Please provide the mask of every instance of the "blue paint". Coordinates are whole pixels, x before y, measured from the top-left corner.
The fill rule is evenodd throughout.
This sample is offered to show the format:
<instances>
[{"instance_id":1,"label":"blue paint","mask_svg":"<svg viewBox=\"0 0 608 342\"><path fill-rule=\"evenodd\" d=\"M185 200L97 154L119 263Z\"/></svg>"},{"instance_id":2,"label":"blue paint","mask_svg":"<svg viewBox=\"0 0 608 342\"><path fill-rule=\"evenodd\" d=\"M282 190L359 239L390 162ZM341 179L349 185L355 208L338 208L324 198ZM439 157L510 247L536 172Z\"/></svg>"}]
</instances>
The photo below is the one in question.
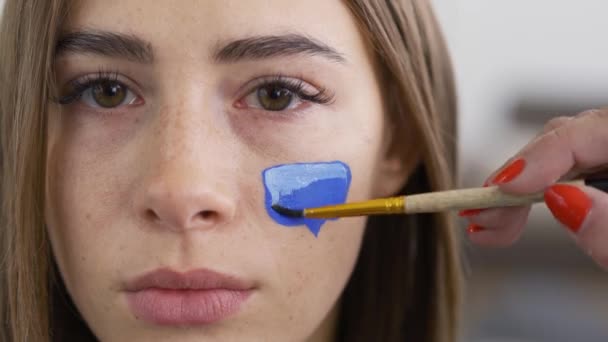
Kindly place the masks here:
<instances>
[{"instance_id":1,"label":"blue paint","mask_svg":"<svg viewBox=\"0 0 608 342\"><path fill-rule=\"evenodd\" d=\"M262 176L265 188L265 207L270 217L279 224L290 227L305 225L317 237L321 227L327 219L294 218L286 217L279 214L270 207L275 203L288 208L298 209L345 203L351 180L350 168L342 162L334 161L335 162L285 164L272 167L263 171Z\"/></svg>"}]
</instances>

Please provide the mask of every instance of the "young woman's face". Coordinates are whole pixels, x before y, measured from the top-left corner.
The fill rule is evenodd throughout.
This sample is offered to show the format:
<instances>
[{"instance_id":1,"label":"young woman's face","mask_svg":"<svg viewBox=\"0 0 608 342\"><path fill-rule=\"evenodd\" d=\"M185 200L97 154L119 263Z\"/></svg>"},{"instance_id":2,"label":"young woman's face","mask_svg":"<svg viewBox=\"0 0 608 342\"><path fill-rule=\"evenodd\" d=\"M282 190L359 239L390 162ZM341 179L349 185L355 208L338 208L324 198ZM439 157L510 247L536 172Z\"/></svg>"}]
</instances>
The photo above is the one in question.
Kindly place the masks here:
<instances>
[{"instance_id":1,"label":"young woman's face","mask_svg":"<svg viewBox=\"0 0 608 342\"><path fill-rule=\"evenodd\" d=\"M366 221L358 218L328 221L316 238L306 227L285 227L274 222L265 211L261 171L277 164L339 160L349 165L353 174L348 200L360 200L394 191L378 183L389 167L385 157L387 129L382 109L382 96L369 51L348 8L341 1L197 1L94 0L74 3L56 58L56 74L61 100L49 112L46 216L54 254L69 293L92 331L103 341L325 340L331 333L341 293L355 265Z\"/></svg>"}]
</instances>

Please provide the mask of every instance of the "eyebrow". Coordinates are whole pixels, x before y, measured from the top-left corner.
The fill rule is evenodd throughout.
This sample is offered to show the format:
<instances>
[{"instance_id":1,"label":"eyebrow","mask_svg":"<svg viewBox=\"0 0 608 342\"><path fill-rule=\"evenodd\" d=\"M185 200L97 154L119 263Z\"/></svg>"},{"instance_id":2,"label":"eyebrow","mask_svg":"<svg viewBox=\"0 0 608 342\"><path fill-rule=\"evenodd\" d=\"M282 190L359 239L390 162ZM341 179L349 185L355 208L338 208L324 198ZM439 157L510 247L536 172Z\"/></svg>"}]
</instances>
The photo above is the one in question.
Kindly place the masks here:
<instances>
[{"instance_id":1,"label":"eyebrow","mask_svg":"<svg viewBox=\"0 0 608 342\"><path fill-rule=\"evenodd\" d=\"M256 36L230 41L222 46L218 44L213 57L216 62L223 63L232 63L244 60L253 60L302 54L314 56L321 56L336 62L345 64L346 60L342 54L328 45L313 38L298 34ZM62 34L55 47L55 56L70 53L94 54L104 56L122 58L141 63L148 64L154 62L154 56L152 44L134 35L98 30L82 30Z\"/></svg>"},{"instance_id":2,"label":"eyebrow","mask_svg":"<svg viewBox=\"0 0 608 342\"><path fill-rule=\"evenodd\" d=\"M117 57L141 63L147 64L152 63L154 59L153 50L150 43L143 40L134 35L105 31L88 30L70 32L62 35L55 46L55 57L68 53L76 53L93 54L111 57Z\"/></svg>"},{"instance_id":3,"label":"eyebrow","mask_svg":"<svg viewBox=\"0 0 608 342\"><path fill-rule=\"evenodd\" d=\"M217 49L214 55L214 59L218 62L223 63L237 62L243 60L254 60L267 58L289 56L303 54L314 56L321 56L340 63L347 62L343 55L328 45L313 38L298 34L287 34L283 35L255 36L232 41Z\"/></svg>"}]
</instances>

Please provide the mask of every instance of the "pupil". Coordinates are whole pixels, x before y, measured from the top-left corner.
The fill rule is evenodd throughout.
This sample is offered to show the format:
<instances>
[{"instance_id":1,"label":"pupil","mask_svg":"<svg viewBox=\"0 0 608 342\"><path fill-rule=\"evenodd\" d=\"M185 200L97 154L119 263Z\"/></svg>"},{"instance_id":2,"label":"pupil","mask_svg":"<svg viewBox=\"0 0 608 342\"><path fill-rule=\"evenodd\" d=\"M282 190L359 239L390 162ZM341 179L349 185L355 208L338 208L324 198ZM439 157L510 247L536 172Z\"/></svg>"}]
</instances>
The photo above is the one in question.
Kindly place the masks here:
<instances>
[{"instance_id":1,"label":"pupil","mask_svg":"<svg viewBox=\"0 0 608 342\"><path fill-rule=\"evenodd\" d=\"M105 82L100 84L93 88L93 96L96 103L103 107L108 108L112 108L118 106L123 102L126 97L126 89L120 84L116 82Z\"/></svg>"},{"instance_id":2,"label":"pupil","mask_svg":"<svg viewBox=\"0 0 608 342\"><path fill-rule=\"evenodd\" d=\"M279 85L269 85L258 90L258 99L264 109L272 111L280 111L285 109L289 106L293 99L293 95L291 91Z\"/></svg>"},{"instance_id":3,"label":"pupil","mask_svg":"<svg viewBox=\"0 0 608 342\"><path fill-rule=\"evenodd\" d=\"M274 87L276 88L273 88L270 94L270 97L274 100L278 99L284 96L287 96L287 90L278 88Z\"/></svg>"},{"instance_id":4,"label":"pupil","mask_svg":"<svg viewBox=\"0 0 608 342\"><path fill-rule=\"evenodd\" d=\"M111 97L116 96L119 91L120 86L115 84L106 84L103 90L105 96L109 96Z\"/></svg>"}]
</instances>

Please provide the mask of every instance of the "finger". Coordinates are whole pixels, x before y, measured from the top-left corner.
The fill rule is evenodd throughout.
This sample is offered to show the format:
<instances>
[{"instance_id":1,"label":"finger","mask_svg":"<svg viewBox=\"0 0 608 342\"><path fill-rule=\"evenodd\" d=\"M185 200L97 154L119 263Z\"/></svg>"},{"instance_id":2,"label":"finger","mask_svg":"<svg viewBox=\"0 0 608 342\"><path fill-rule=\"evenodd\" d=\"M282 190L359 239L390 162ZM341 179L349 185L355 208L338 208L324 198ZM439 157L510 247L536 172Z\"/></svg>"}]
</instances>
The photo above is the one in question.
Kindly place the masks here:
<instances>
[{"instance_id":1,"label":"finger","mask_svg":"<svg viewBox=\"0 0 608 342\"><path fill-rule=\"evenodd\" d=\"M528 145L534 142L537 138L550 131L558 128L568 123L572 120L576 118L580 118L589 115L593 115L597 110L590 110L583 112L575 117L571 116L562 116L556 117L548 121L545 125L541 131ZM604 164L583 170L576 166L574 167L560 178L564 179L573 179L577 177L582 173L591 174L600 171L606 170L608 164Z\"/></svg>"},{"instance_id":2,"label":"finger","mask_svg":"<svg viewBox=\"0 0 608 342\"><path fill-rule=\"evenodd\" d=\"M579 187L568 185L555 185L548 188L545 192L545 201L551 212L568 230L579 246L596 261L599 265L608 270L608 194L593 188L584 186Z\"/></svg>"},{"instance_id":3,"label":"finger","mask_svg":"<svg viewBox=\"0 0 608 342\"><path fill-rule=\"evenodd\" d=\"M591 169L608 163L608 155L605 150L608 145L608 135L606 131L608 126L608 110L596 110L583 113L570 120L563 120L554 128L550 128L509 161L505 167L495 174L490 183L499 185L503 191L514 193L529 193L539 191L554 183L572 170L582 170Z\"/></svg>"},{"instance_id":4,"label":"finger","mask_svg":"<svg viewBox=\"0 0 608 342\"><path fill-rule=\"evenodd\" d=\"M528 193L542 190L569 172L578 168L590 168L605 164L608 160L597 147L590 151L587 147L589 140L606 144L608 140L600 128L607 124L608 116L605 111L590 111L579 115L575 118L560 117L549 121L537 138L530 142L517 156L513 158L501 169L493 174L485 184L499 184L504 191L518 193ZM473 225L470 230L469 237L475 243L490 246L506 246L517 240L521 234L530 209L531 208L504 208L482 211L471 217ZM593 128L591 133L588 128Z\"/></svg>"},{"instance_id":5,"label":"finger","mask_svg":"<svg viewBox=\"0 0 608 342\"><path fill-rule=\"evenodd\" d=\"M537 137L552 130L556 129L568 123L572 120L576 118L572 116L559 116L551 119L546 123L540 133Z\"/></svg>"},{"instance_id":6,"label":"finger","mask_svg":"<svg viewBox=\"0 0 608 342\"><path fill-rule=\"evenodd\" d=\"M541 131L527 144L521 150L526 150L529 146L534 144L541 137L545 134L562 126L570 122L575 117L569 116L560 116L551 119L546 123ZM484 185L489 185L499 172L507 166L508 162L504 163L499 169L495 171L485 180Z\"/></svg>"},{"instance_id":7,"label":"finger","mask_svg":"<svg viewBox=\"0 0 608 342\"><path fill-rule=\"evenodd\" d=\"M530 211L530 205L523 207L515 207L491 209L484 210L475 215L469 217L471 224L467 230L469 239L474 243L484 246L493 247L504 247L509 246L518 240L522 233L526 221Z\"/></svg>"},{"instance_id":8,"label":"finger","mask_svg":"<svg viewBox=\"0 0 608 342\"><path fill-rule=\"evenodd\" d=\"M529 142L524 149L529 145L533 144L536 140L544 134L548 132L564 125L574 118L570 116L560 116L554 118L547 122L543 128L532 141ZM492 179L494 179L497 173L507 165L505 164L488 177L484 182L484 186L490 185ZM462 216L473 216L470 214L475 214L479 212L479 210L466 210L461 212Z\"/></svg>"}]
</instances>

